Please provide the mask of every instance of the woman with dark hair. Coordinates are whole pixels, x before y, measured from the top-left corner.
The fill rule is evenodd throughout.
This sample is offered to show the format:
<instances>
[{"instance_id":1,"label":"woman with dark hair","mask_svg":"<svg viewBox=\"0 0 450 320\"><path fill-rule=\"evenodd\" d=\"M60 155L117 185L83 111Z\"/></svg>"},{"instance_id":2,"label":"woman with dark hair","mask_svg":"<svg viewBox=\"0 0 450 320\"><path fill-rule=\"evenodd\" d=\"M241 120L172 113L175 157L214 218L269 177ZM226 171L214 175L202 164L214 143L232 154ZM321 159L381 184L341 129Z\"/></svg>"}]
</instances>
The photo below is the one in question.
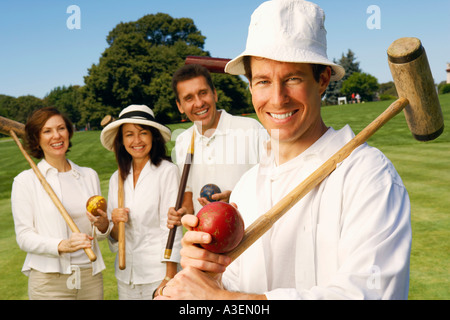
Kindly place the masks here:
<instances>
[{"instance_id":1,"label":"woman with dark hair","mask_svg":"<svg viewBox=\"0 0 450 320\"><path fill-rule=\"evenodd\" d=\"M109 232L109 222L105 211L101 216L95 217L86 211L86 202L92 195L101 195L100 185L98 175L93 169L79 166L66 158L66 154L71 146L70 140L73 135L73 127L70 120L53 107L44 107L33 112L25 125L26 145L31 155L38 159L42 159L37 166L48 182L79 229L81 233L72 233L53 202L42 186L38 178L31 169L26 170L15 177L12 188L11 200L17 241L20 248L27 253L22 272L28 276L28 291L30 299L71 299L76 300L103 299L103 280L101 272L105 267L97 241L91 233L93 223L99 239L105 239ZM92 264L83 249L92 247L97 258Z\"/></svg>"},{"instance_id":2,"label":"woman with dark hair","mask_svg":"<svg viewBox=\"0 0 450 320\"><path fill-rule=\"evenodd\" d=\"M163 285L176 274L179 261L179 255L181 232L177 234L171 259L164 259L164 251L169 231L167 227L167 213L170 207L175 204L179 185L179 175L177 166L171 162L166 150L165 143L169 141L171 137L170 129L156 121L152 110L144 105L131 105L121 111L118 119L105 127L101 134L101 142L105 148L115 153L119 169L111 177L109 186L108 203L108 212L114 225L111 231L109 239L110 247L113 252L118 251L118 222L125 222L126 266L122 271L119 267L117 255L115 273L118 283L118 292L120 300L145 299L152 299L155 290ZM118 208L118 195L119 173L123 181L124 199L124 208Z\"/></svg>"}]
</instances>

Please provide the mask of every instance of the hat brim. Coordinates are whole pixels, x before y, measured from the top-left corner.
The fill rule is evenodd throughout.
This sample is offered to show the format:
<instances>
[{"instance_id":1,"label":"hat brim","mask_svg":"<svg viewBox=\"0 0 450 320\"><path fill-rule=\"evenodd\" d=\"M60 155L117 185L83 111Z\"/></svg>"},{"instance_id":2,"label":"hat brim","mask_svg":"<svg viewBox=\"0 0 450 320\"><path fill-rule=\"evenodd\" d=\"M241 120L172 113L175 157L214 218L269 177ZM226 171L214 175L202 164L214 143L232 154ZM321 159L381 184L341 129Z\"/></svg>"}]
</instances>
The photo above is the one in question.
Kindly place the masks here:
<instances>
[{"instance_id":1,"label":"hat brim","mask_svg":"<svg viewBox=\"0 0 450 320\"><path fill-rule=\"evenodd\" d=\"M245 56L251 56L260 57L281 62L300 63L320 64L330 66L333 70L330 81L339 81L345 74L345 69L341 66L334 63L323 56L314 52L305 50L301 50L297 48L279 46L275 46L269 49L265 48L264 53L247 50L234 59L230 60L225 67L225 72L234 75L245 75L245 70L243 60Z\"/></svg>"},{"instance_id":2,"label":"hat brim","mask_svg":"<svg viewBox=\"0 0 450 320\"><path fill-rule=\"evenodd\" d=\"M102 130L100 138L102 144L106 149L110 151L114 151L114 140L121 125L128 123L144 125L153 127L159 130L163 138L166 143L171 140L171 130L167 127L161 124L154 121L143 119L125 118L127 119L120 119L113 122L109 124Z\"/></svg>"}]
</instances>

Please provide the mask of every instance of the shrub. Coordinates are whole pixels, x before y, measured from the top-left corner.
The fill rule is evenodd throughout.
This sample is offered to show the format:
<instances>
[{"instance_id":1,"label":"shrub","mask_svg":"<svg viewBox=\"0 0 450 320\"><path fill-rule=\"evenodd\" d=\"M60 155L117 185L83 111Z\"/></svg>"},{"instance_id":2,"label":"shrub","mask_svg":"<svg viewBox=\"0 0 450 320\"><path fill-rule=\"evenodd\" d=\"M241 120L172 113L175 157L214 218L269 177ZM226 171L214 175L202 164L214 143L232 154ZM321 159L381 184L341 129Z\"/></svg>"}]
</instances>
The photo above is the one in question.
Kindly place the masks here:
<instances>
[{"instance_id":1,"label":"shrub","mask_svg":"<svg viewBox=\"0 0 450 320\"><path fill-rule=\"evenodd\" d=\"M450 93L450 84L446 84L442 86L440 90L440 94L443 94Z\"/></svg>"},{"instance_id":2,"label":"shrub","mask_svg":"<svg viewBox=\"0 0 450 320\"><path fill-rule=\"evenodd\" d=\"M390 100L396 100L397 98L397 97L392 95L386 94L381 94L380 93L379 98L381 101Z\"/></svg>"}]
</instances>

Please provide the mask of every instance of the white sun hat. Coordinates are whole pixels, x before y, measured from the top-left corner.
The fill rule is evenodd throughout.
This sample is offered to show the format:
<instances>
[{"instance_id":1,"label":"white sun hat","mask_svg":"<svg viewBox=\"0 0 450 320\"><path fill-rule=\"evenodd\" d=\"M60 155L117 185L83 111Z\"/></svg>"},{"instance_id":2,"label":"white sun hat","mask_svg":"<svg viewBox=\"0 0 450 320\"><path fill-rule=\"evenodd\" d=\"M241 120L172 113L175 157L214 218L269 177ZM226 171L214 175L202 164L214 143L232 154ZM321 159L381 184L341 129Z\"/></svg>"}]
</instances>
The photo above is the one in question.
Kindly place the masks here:
<instances>
[{"instance_id":1,"label":"white sun hat","mask_svg":"<svg viewBox=\"0 0 450 320\"><path fill-rule=\"evenodd\" d=\"M152 110L148 106L144 105L130 105L122 110L119 115L119 118L109 124L102 130L100 138L102 144L107 150L113 151L114 140L121 125L128 123L144 125L153 127L159 130L159 131L163 137L165 142L170 141L171 137L171 130L164 125L156 121Z\"/></svg>"},{"instance_id":2,"label":"white sun hat","mask_svg":"<svg viewBox=\"0 0 450 320\"><path fill-rule=\"evenodd\" d=\"M323 10L317 5L307 1L299 0L273 0L262 3L254 12L251 17L245 51L226 65L225 72L236 75L245 75L243 60L244 56L255 56L283 62L306 63L329 65L332 69L331 81L337 81L345 75L345 69L329 60L327 56L327 49L326 30L324 25L325 15Z\"/></svg>"}]
</instances>

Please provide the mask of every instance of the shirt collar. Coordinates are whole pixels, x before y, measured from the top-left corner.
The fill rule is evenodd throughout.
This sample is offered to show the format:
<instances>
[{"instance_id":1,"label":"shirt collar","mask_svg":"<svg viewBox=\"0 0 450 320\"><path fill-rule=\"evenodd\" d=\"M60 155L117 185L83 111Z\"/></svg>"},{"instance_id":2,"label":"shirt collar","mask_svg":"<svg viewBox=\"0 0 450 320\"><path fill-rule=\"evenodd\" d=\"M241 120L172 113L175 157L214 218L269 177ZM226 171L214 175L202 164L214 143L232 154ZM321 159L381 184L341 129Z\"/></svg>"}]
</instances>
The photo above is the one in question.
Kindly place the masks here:
<instances>
[{"instance_id":1,"label":"shirt collar","mask_svg":"<svg viewBox=\"0 0 450 320\"><path fill-rule=\"evenodd\" d=\"M42 159L38 164L37 166L40 171L44 177L54 174L56 175L58 172L58 170L52 166L44 159ZM67 160L71 166L71 171L73 175L76 179L80 178L82 175L81 168L70 160L68 158Z\"/></svg>"},{"instance_id":2,"label":"shirt collar","mask_svg":"<svg viewBox=\"0 0 450 320\"><path fill-rule=\"evenodd\" d=\"M153 164L150 159L145 163L145 164L141 171L140 176L143 176L147 174L152 171L156 170L158 167ZM133 176L133 171L134 173L133 167L133 163L130 168L130 171L129 176Z\"/></svg>"},{"instance_id":3,"label":"shirt collar","mask_svg":"<svg viewBox=\"0 0 450 320\"><path fill-rule=\"evenodd\" d=\"M223 109L222 109L218 111L222 112L216 129L213 135L225 135L231 125L231 116Z\"/></svg>"},{"instance_id":4,"label":"shirt collar","mask_svg":"<svg viewBox=\"0 0 450 320\"><path fill-rule=\"evenodd\" d=\"M309 157L313 155L317 157L321 162L325 162L334 154L340 149L350 140L355 136L352 131L348 125L337 131L331 127L312 145L300 156Z\"/></svg>"},{"instance_id":5,"label":"shirt collar","mask_svg":"<svg viewBox=\"0 0 450 320\"><path fill-rule=\"evenodd\" d=\"M293 166L297 166L301 163L310 163L314 162L320 164L326 161L349 141L354 137L354 134L349 126L347 125L338 131L336 131L331 127L312 145L306 150L294 158L279 166L276 166L274 157L273 156L264 157L261 161L261 166L266 167L270 167L279 173L286 170L290 170ZM264 145L265 150L264 154L267 155L267 145Z\"/></svg>"},{"instance_id":6,"label":"shirt collar","mask_svg":"<svg viewBox=\"0 0 450 320\"><path fill-rule=\"evenodd\" d=\"M203 135L199 132L197 127L194 123L193 128L194 129L196 133L196 137L199 139L206 140L210 140L215 138L215 136L224 135L226 135L227 131L230 127L231 123L231 118L230 114L225 111L224 109L221 109L217 111L221 113L218 124L211 137L207 137Z\"/></svg>"}]
</instances>

